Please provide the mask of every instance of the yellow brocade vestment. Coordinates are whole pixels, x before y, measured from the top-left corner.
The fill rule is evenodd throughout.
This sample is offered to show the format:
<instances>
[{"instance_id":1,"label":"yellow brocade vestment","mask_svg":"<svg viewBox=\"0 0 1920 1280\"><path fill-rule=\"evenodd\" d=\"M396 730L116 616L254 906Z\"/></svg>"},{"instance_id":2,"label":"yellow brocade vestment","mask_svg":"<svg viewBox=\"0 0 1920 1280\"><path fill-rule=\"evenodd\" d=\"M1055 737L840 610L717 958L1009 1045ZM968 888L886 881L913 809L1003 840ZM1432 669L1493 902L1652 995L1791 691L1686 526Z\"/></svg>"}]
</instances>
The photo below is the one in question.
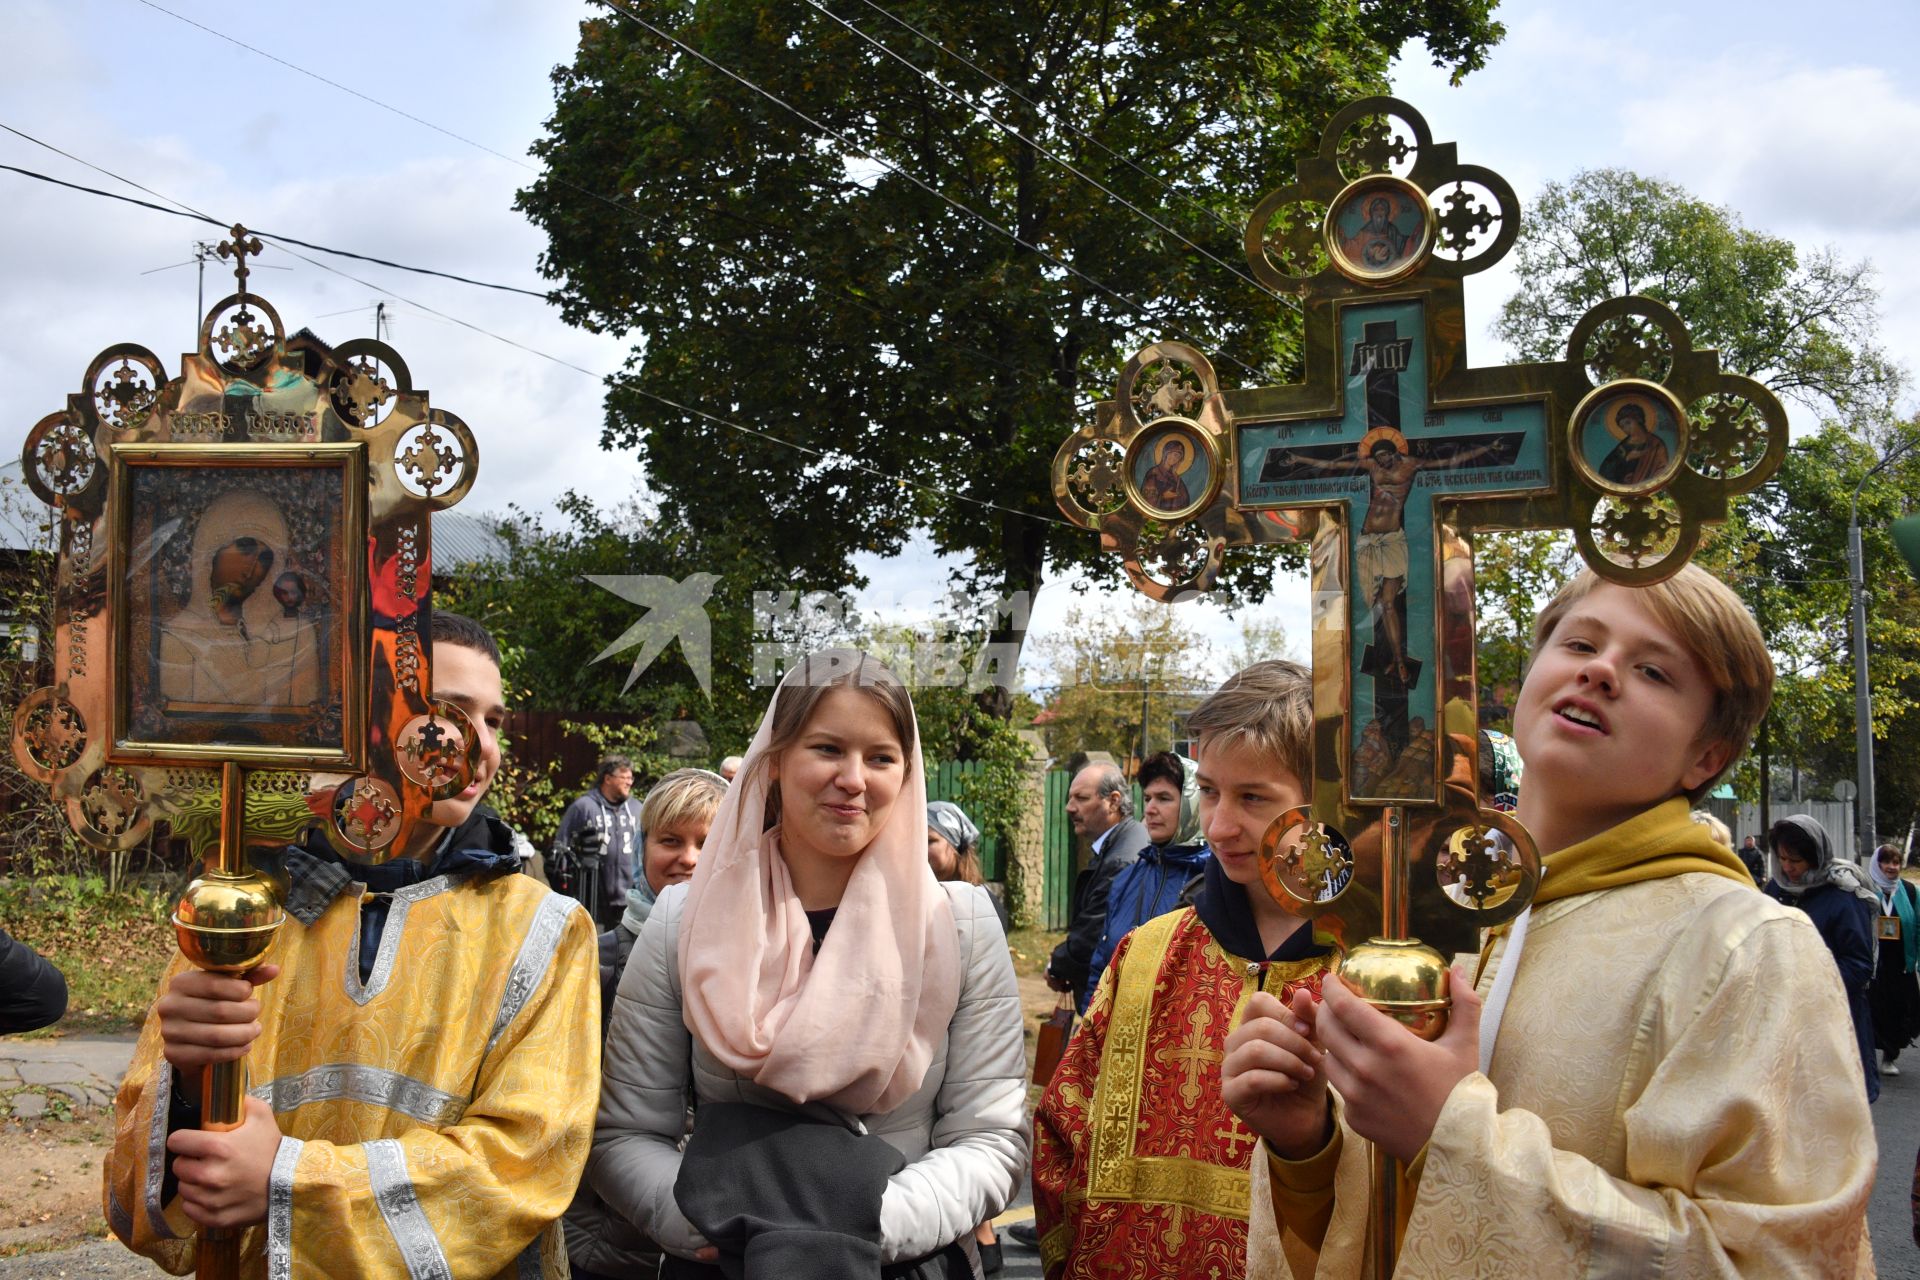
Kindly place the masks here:
<instances>
[{"instance_id":1,"label":"yellow brocade vestment","mask_svg":"<svg viewBox=\"0 0 1920 1280\"><path fill-rule=\"evenodd\" d=\"M1227 953L1191 907L1150 920L1123 937L1036 1112L1033 1181L1043 1264L1048 1280L1079 1280L1192 1276L1207 1280L1238 1280L1244 1269L1249 1165L1256 1139L1221 1101L1219 1075L1225 1041L1254 990L1264 990L1287 1002L1301 988L1317 994L1329 956L1251 963Z\"/></svg>"},{"instance_id":2,"label":"yellow brocade vestment","mask_svg":"<svg viewBox=\"0 0 1920 1280\"><path fill-rule=\"evenodd\" d=\"M1844 992L1830 955L1808 919L1723 876L1693 871L1561 898L1535 906L1488 1073L1468 1075L1450 1094L1428 1144L1395 1276L1415 1280L1459 1277L1804 1277L1825 1280L1874 1274L1864 1217L1876 1165L1875 1141ZM1343 1125L1327 1151L1307 1162L1255 1161L1248 1276L1354 1280L1364 1272L1369 1144ZM1615 831L1647 838L1673 816L1656 809ZM1497 942L1478 986L1484 997L1505 959L1506 939Z\"/></svg>"},{"instance_id":3,"label":"yellow brocade vestment","mask_svg":"<svg viewBox=\"0 0 1920 1280\"><path fill-rule=\"evenodd\" d=\"M362 983L358 963L363 885L352 884L309 927L289 916L265 962L283 965L281 977L259 988L262 1031L248 1057L250 1093L269 1101L284 1137L272 1171L267 1222L243 1232L242 1275L275 1279L559 1277L567 1274L558 1220L572 1198L589 1152L599 1089L597 950L593 926L580 906L521 874L440 875L395 892L370 976ZM176 1200L163 1200L171 1071L163 1059L158 1020L150 1014L116 1104L117 1140L105 1170L104 1202L109 1225L125 1244L179 1275L195 1266L197 1231Z\"/></svg>"}]
</instances>

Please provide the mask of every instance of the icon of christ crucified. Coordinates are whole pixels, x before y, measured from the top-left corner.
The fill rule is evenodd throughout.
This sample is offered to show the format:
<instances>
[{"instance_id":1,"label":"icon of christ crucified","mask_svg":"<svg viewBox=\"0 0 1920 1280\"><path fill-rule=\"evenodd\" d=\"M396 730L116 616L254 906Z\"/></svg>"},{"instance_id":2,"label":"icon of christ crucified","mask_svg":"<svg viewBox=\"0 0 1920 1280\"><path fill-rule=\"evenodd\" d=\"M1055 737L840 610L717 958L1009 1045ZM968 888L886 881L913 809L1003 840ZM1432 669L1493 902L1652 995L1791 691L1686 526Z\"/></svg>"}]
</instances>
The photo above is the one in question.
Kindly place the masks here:
<instances>
[{"instance_id":1,"label":"icon of christ crucified","mask_svg":"<svg viewBox=\"0 0 1920 1280\"><path fill-rule=\"evenodd\" d=\"M1503 455L1500 442L1478 444L1419 458L1404 452L1406 439L1390 426L1371 429L1362 444L1362 456L1356 459L1320 459L1295 451L1283 451L1281 457L1287 465L1316 473L1365 473L1369 481L1369 501L1355 549L1358 579L1372 610L1374 634L1386 638L1387 654L1370 656L1364 665L1378 677L1385 674L1409 689L1417 683L1420 665L1407 651L1405 591L1409 562L1404 510L1418 474L1423 471L1462 469Z\"/></svg>"}]
</instances>

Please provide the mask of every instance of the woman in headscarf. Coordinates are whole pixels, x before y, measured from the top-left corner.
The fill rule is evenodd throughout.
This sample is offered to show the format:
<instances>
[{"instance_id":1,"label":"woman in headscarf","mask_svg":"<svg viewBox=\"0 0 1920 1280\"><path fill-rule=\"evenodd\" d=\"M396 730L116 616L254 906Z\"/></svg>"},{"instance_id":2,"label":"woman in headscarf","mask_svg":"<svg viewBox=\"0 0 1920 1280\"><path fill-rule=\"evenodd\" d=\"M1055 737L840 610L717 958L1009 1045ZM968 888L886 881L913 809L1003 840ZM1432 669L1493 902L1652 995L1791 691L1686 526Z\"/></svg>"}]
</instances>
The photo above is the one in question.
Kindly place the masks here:
<instances>
[{"instance_id":1,"label":"woman in headscarf","mask_svg":"<svg viewBox=\"0 0 1920 1280\"><path fill-rule=\"evenodd\" d=\"M1093 953L1089 973L1089 991L1096 987L1120 939L1143 922L1191 903L1190 886L1196 887L1211 854L1203 839L1198 812L1197 765L1191 759L1167 750L1148 757L1136 775L1144 801L1143 821L1150 843L1135 861L1121 870L1110 889L1105 931Z\"/></svg>"},{"instance_id":2,"label":"woman in headscarf","mask_svg":"<svg viewBox=\"0 0 1920 1280\"><path fill-rule=\"evenodd\" d=\"M660 892L616 993L606 1049L601 1106L588 1177L597 1192L671 1254L663 1276L709 1275L724 1252L727 1275L813 1274L957 1277L976 1273L975 1225L998 1214L1015 1195L1028 1158L1021 1009L1004 935L984 892L964 883L938 884L927 864L925 782L913 707L899 679L866 653L834 649L811 655L785 676L719 811L690 884ZM688 1087L695 1098L695 1132L681 1151Z\"/></svg>"},{"instance_id":3,"label":"woman in headscarf","mask_svg":"<svg viewBox=\"0 0 1920 1280\"><path fill-rule=\"evenodd\" d=\"M598 937L603 1024L613 1008L616 987L660 890L690 880L728 783L720 775L697 767L670 771L648 791L639 813L640 852L621 922ZM661 1257L653 1242L631 1224L610 1211L588 1183L582 1183L562 1220L573 1280L651 1280L659 1274Z\"/></svg>"},{"instance_id":4,"label":"woman in headscarf","mask_svg":"<svg viewBox=\"0 0 1920 1280\"><path fill-rule=\"evenodd\" d=\"M1806 911L1832 952L1846 991L1861 1055L1869 1102L1878 1099L1879 1077L1874 1055L1874 1033L1867 995L1875 967L1874 923L1878 898L1857 865L1835 857L1828 835L1819 823L1806 815L1794 815L1775 822L1768 835L1779 869L1763 890L1770 896Z\"/></svg>"},{"instance_id":5,"label":"woman in headscarf","mask_svg":"<svg viewBox=\"0 0 1920 1280\"><path fill-rule=\"evenodd\" d=\"M1878 958L1868 997L1876 1044L1882 1056L1881 1075L1899 1075L1894 1059L1920 1035L1920 985L1915 976L1920 960L1920 890L1901 878L1902 852L1897 844L1881 844L1868 871L1878 904Z\"/></svg>"},{"instance_id":6,"label":"woman in headscarf","mask_svg":"<svg viewBox=\"0 0 1920 1280\"><path fill-rule=\"evenodd\" d=\"M930 801L927 806L928 823L927 840L928 863L938 881L984 886L984 881L979 850L980 832L977 826L958 805L947 801ZM991 1220L984 1220L976 1229L975 1236L984 1275L998 1274L1004 1267L1004 1254ZM993 897L994 907L1004 931L1009 922L1000 899Z\"/></svg>"},{"instance_id":7,"label":"woman in headscarf","mask_svg":"<svg viewBox=\"0 0 1920 1280\"><path fill-rule=\"evenodd\" d=\"M957 804L946 801L930 801L927 806L927 858L936 879L942 882L958 882L985 887L980 848L981 833L978 827ZM990 894L1004 931L1008 924L1005 909L998 898Z\"/></svg>"}]
</instances>

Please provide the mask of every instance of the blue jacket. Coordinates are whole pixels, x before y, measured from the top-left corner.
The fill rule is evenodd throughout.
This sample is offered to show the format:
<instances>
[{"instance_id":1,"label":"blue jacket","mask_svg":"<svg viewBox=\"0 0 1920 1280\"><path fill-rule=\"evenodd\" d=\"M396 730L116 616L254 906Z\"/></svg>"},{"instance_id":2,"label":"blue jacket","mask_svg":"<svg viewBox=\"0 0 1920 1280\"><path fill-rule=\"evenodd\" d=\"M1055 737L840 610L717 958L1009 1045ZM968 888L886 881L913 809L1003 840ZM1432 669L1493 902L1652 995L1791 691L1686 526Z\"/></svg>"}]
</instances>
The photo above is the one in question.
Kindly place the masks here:
<instances>
[{"instance_id":1,"label":"blue jacket","mask_svg":"<svg viewBox=\"0 0 1920 1280\"><path fill-rule=\"evenodd\" d=\"M1802 910L1810 917L1831 950L1843 982L1854 1026L1869 1102L1878 1100L1880 1084L1868 992L1876 963L1875 906L1839 885L1828 884L1806 890L1798 899L1779 891L1771 882L1763 889L1768 895Z\"/></svg>"},{"instance_id":2,"label":"blue jacket","mask_svg":"<svg viewBox=\"0 0 1920 1280\"><path fill-rule=\"evenodd\" d=\"M1166 846L1148 845L1134 862L1120 870L1109 890L1105 930L1091 957L1085 998L1089 1000L1120 939L1142 923L1182 906L1182 890L1197 876L1201 875L1213 856L1203 841L1191 844Z\"/></svg>"}]
</instances>

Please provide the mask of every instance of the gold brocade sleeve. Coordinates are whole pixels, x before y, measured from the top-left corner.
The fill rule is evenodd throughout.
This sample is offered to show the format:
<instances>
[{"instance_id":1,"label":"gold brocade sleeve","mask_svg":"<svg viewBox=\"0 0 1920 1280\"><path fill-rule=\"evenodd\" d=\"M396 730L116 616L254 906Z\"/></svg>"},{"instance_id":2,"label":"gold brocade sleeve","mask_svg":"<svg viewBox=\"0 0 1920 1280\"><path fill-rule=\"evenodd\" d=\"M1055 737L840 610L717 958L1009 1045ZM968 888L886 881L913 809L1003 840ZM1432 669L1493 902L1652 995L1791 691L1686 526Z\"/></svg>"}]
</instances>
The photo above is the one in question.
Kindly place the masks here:
<instances>
[{"instance_id":1,"label":"gold brocade sleeve","mask_svg":"<svg viewBox=\"0 0 1920 1280\"><path fill-rule=\"evenodd\" d=\"M1705 929L1691 930L1661 967L1661 985L1638 1030L1654 1057L1650 1077L1623 1112L1625 1178L1557 1144L1541 1116L1515 1106L1503 1110L1493 1082L1476 1072L1454 1089L1433 1132L1398 1274L1410 1277L1454 1275L1465 1257L1483 1274L1598 1274L1643 1277L1844 1277L1873 1274L1864 1216L1875 1167L1875 1143L1844 993L1819 936L1803 920L1773 919L1757 924L1731 948Z\"/></svg>"},{"instance_id":2,"label":"gold brocade sleeve","mask_svg":"<svg viewBox=\"0 0 1920 1280\"><path fill-rule=\"evenodd\" d=\"M1248 1243L1248 1280L1360 1280L1369 1274L1367 1216L1371 1198L1370 1144L1346 1126L1337 1094L1334 1098L1336 1133L1322 1151L1306 1161L1289 1162L1265 1155L1251 1164L1252 1193Z\"/></svg>"},{"instance_id":3,"label":"gold brocade sleeve","mask_svg":"<svg viewBox=\"0 0 1920 1280\"><path fill-rule=\"evenodd\" d=\"M1032 1178L1036 1229L1040 1237L1043 1268L1048 1280L1056 1280L1062 1273L1084 1203L1088 1179L1089 1110L1097 1082L1117 978L1123 968L1134 934L1128 933L1117 945L1085 1014L1079 1023L1036 1111Z\"/></svg>"},{"instance_id":4,"label":"gold brocade sleeve","mask_svg":"<svg viewBox=\"0 0 1920 1280\"><path fill-rule=\"evenodd\" d=\"M1281 1159L1263 1140L1260 1145L1268 1181L1270 1203L1291 1270L1311 1276L1333 1213L1335 1174L1343 1147L1344 1131L1336 1119L1330 1138L1321 1152L1302 1161Z\"/></svg>"},{"instance_id":5,"label":"gold brocade sleeve","mask_svg":"<svg viewBox=\"0 0 1920 1280\"><path fill-rule=\"evenodd\" d=\"M472 1102L456 1124L411 1129L397 1137L357 1143L285 1142L274 1175L289 1185L290 1276L356 1280L411 1274L487 1277L507 1272L569 1205L587 1159L599 1089L597 946L590 919L578 908L569 910L551 964L485 1055ZM269 1258L272 1275L289 1260L280 1256Z\"/></svg>"}]
</instances>

